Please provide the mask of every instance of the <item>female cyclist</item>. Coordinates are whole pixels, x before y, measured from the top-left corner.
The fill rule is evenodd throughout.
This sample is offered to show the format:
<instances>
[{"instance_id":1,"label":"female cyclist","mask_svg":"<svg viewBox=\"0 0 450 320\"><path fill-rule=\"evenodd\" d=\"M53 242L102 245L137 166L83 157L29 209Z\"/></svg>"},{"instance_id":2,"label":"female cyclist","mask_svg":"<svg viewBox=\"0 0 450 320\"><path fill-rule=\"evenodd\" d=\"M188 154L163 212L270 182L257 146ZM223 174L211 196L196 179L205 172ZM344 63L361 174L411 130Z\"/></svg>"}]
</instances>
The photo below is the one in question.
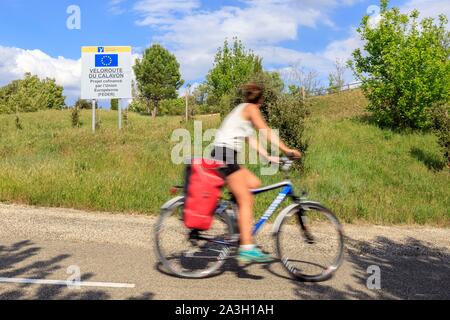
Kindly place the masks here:
<instances>
[{"instance_id":1,"label":"female cyclist","mask_svg":"<svg viewBox=\"0 0 450 320\"><path fill-rule=\"evenodd\" d=\"M246 262L267 262L272 261L271 257L265 254L258 248L254 244L252 236L253 212L254 197L250 190L261 187L261 181L252 173L238 164L238 155L243 149L243 145L246 141L260 154L272 163L278 163L280 158L269 156L267 151L258 143L254 135L255 129L260 131L272 144L276 146L284 153L290 156L297 157L301 157L301 152L297 150L288 148L268 126L265 121L259 109L263 102L263 91L261 87L253 83L248 84L243 87L245 103L239 105L226 117L217 133L212 154L213 158L219 161L225 162L226 166L220 170L225 178L228 187L236 199L239 210L239 226L241 235L241 239L239 253L239 260Z\"/></svg>"}]
</instances>

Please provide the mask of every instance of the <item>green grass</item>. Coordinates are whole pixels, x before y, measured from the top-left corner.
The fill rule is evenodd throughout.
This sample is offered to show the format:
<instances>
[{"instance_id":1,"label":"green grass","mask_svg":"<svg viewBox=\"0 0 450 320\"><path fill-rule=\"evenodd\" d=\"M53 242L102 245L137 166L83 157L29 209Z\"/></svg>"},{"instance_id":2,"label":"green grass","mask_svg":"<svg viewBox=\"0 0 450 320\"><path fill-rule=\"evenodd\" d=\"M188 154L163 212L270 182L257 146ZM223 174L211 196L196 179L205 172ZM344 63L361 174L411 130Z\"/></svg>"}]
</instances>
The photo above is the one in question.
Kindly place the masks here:
<instances>
[{"instance_id":1,"label":"green grass","mask_svg":"<svg viewBox=\"0 0 450 320\"><path fill-rule=\"evenodd\" d=\"M172 147L176 144L169 141L173 130L184 126L179 117L151 118L129 113L129 127L120 134L117 128L117 112L99 111L101 127L95 137L90 130L90 111L83 111L81 115L83 126L79 128L71 128L70 111L47 111L20 115L23 130L16 130L14 115L0 115L0 201L45 206L56 206L92 210L152 214L158 213L161 205L171 197L168 191L171 185L181 183L183 167L174 165L170 160ZM310 144L306 159L306 172L302 175L294 173L295 185L308 189L311 199L322 201L334 210L344 222L369 222L383 224L411 223L449 226L450 191L450 172L441 162L435 136L428 134L413 133L401 134L379 128L363 120L366 102L358 91L313 99L307 130ZM277 193L273 192L258 198L256 212L261 213ZM202 117L203 129L216 128L219 124L219 117ZM264 185L279 181L282 176L262 177Z\"/></svg>"},{"instance_id":2,"label":"green grass","mask_svg":"<svg viewBox=\"0 0 450 320\"><path fill-rule=\"evenodd\" d=\"M71 128L70 111L48 111L21 115L24 130L16 130L11 116L0 116L0 122L2 135L0 139L0 201L10 201L35 205L58 206L111 211L128 211L144 213L157 212L159 206L167 200L169 186L178 181L181 169L172 165L170 159L170 136L173 130L179 127L181 118L159 118L155 121L135 114L129 114L130 127L120 134L117 128L117 112L100 111L101 128L95 136L90 131L90 111L83 112L81 117L84 124L82 128Z\"/></svg>"},{"instance_id":3,"label":"green grass","mask_svg":"<svg viewBox=\"0 0 450 320\"><path fill-rule=\"evenodd\" d=\"M341 219L348 222L365 221L381 224L396 224L409 223L441 225L450 226L450 175L440 154L435 135L430 134L416 133L399 133L382 129L367 122L364 107L367 103L359 90L325 97L314 98L312 102L312 113L307 130L311 145L306 160L306 173L302 182L308 189L311 197L321 200L335 211Z\"/></svg>"}]
</instances>

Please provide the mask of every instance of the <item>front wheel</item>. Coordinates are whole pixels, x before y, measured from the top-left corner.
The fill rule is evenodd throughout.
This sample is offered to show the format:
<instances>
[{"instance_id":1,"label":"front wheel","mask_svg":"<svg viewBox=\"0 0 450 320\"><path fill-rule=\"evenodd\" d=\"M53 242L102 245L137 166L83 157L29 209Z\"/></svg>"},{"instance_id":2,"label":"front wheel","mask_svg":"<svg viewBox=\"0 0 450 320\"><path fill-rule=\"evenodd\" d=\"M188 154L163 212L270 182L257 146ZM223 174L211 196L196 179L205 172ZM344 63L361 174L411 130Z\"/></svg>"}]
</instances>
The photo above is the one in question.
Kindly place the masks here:
<instances>
[{"instance_id":1,"label":"front wheel","mask_svg":"<svg viewBox=\"0 0 450 320\"><path fill-rule=\"evenodd\" d=\"M279 226L276 238L277 253L284 267L292 276L298 280L312 282L318 282L330 279L343 262L344 252L344 237L342 227L335 215L330 210L317 203L309 202L300 204L285 214L285 215Z\"/></svg>"}]
</instances>

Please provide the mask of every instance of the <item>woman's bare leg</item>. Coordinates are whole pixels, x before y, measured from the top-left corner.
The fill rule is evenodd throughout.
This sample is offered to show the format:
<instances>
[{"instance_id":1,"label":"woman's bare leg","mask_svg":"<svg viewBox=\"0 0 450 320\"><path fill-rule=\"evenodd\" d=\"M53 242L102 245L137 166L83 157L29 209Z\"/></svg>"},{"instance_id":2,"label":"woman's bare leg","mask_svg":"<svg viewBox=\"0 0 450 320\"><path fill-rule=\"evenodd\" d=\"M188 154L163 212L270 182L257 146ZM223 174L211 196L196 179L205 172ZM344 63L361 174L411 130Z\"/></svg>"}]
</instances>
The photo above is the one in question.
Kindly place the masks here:
<instances>
[{"instance_id":1,"label":"woman's bare leg","mask_svg":"<svg viewBox=\"0 0 450 320\"><path fill-rule=\"evenodd\" d=\"M256 176L246 169L242 169L227 178L228 187L235 197L239 208L239 225L241 236L241 245L249 245L253 244L252 230L253 218L253 212L254 196L249 190L260 187L260 181Z\"/></svg>"}]
</instances>

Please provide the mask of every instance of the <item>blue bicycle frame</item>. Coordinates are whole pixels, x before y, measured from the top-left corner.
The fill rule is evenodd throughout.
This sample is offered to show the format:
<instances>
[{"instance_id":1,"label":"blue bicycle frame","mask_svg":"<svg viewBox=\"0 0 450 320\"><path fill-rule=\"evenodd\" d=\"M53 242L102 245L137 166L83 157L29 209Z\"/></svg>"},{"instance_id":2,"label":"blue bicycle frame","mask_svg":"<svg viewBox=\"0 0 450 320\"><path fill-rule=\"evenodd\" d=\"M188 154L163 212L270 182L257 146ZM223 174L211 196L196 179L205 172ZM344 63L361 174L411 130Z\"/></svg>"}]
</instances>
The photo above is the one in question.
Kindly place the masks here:
<instances>
[{"instance_id":1,"label":"blue bicycle frame","mask_svg":"<svg viewBox=\"0 0 450 320\"><path fill-rule=\"evenodd\" d=\"M253 228L253 237L257 234L261 228L272 216L284 200L288 197L296 198L294 194L293 186L290 181L285 181L280 183L269 186L259 189L251 190L252 194L256 195L273 190L282 188L276 199L275 199L260 219ZM224 212L227 208L229 202L223 202L220 206L217 211L220 212Z\"/></svg>"},{"instance_id":2,"label":"blue bicycle frame","mask_svg":"<svg viewBox=\"0 0 450 320\"><path fill-rule=\"evenodd\" d=\"M276 199L272 203L261 218L255 225L253 229L253 237L257 234L261 228L271 217L285 199L289 196L294 196L292 183L290 181L286 181L281 183L270 186L264 188L253 190L251 191L255 195L276 189L283 188L282 189Z\"/></svg>"}]
</instances>

